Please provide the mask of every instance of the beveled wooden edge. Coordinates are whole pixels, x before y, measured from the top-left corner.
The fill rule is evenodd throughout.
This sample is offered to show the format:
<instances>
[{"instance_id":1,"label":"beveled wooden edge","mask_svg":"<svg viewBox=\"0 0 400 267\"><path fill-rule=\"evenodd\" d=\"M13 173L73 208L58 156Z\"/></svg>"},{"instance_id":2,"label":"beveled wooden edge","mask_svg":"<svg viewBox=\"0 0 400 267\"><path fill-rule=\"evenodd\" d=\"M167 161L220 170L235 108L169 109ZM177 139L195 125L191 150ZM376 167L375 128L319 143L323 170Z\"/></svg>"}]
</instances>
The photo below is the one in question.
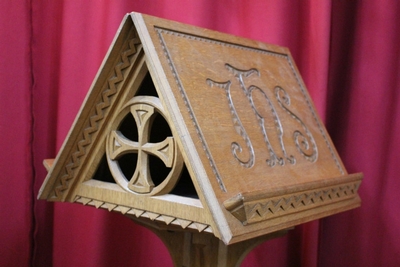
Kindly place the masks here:
<instances>
[{"instance_id":1,"label":"beveled wooden edge","mask_svg":"<svg viewBox=\"0 0 400 267\"><path fill-rule=\"evenodd\" d=\"M143 45L147 61L147 65L157 91L161 100L169 112L170 120L172 123L171 128L174 128L179 134L177 140L178 146L182 149L182 153L191 177L208 177L199 155L195 147L194 142L191 138L188 130L181 113L175 108L177 105L177 100L175 99L167 77L157 53L153 41L158 42L158 40L153 40L150 33L157 26L150 21L157 18L133 12L130 15L136 27L136 29ZM209 179L192 178L193 182L198 192L199 197L206 209L214 219L211 223L214 230L214 235L219 238L227 245L232 238L232 235L229 225L210 183Z\"/></svg>"},{"instance_id":2,"label":"beveled wooden edge","mask_svg":"<svg viewBox=\"0 0 400 267\"><path fill-rule=\"evenodd\" d=\"M53 166L54 162L55 159L45 159L44 161L43 159L43 164L47 171L50 171L51 167Z\"/></svg>"},{"instance_id":3,"label":"beveled wooden edge","mask_svg":"<svg viewBox=\"0 0 400 267\"><path fill-rule=\"evenodd\" d=\"M354 174L328 179L319 183L314 182L301 184L294 187L273 191L263 191L240 193L233 197L223 202L224 208L245 225L258 222L264 221L269 219L323 206L357 197L357 193L363 176L362 172Z\"/></svg>"},{"instance_id":4,"label":"beveled wooden edge","mask_svg":"<svg viewBox=\"0 0 400 267\"><path fill-rule=\"evenodd\" d=\"M241 194L246 200L246 202L253 201L260 199L270 198L278 196L290 194L297 193L309 190L317 189L321 188L334 186L347 183L359 181L363 180L363 173L354 173L356 174L351 174L337 177L333 177L322 180L315 181L306 183L298 184L288 187L277 189L273 191L265 191L243 192Z\"/></svg>"},{"instance_id":5,"label":"beveled wooden edge","mask_svg":"<svg viewBox=\"0 0 400 267\"><path fill-rule=\"evenodd\" d=\"M157 17L141 13L133 12L129 14L134 17L138 16L142 17L147 24L150 25L156 29L161 29L170 30L184 34L188 33L188 26L190 26L190 34L200 37L205 36L211 40L224 40L225 42L237 45L249 47L256 49L273 51L284 56L288 55L289 49L286 47L277 45L243 37L210 29L176 21ZM171 27L163 26L168 24L169 26L173 25L173 30ZM162 21L163 25L160 25L159 21Z\"/></svg>"},{"instance_id":6,"label":"beveled wooden edge","mask_svg":"<svg viewBox=\"0 0 400 267\"><path fill-rule=\"evenodd\" d=\"M324 206L320 206L313 209L304 210L300 213L291 213L284 217L276 217L266 221L258 223L264 227L255 228L253 231L248 231L242 234L235 234L229 243L234 243L253 238L262 235L297 226L304 223L323 218L353 209L359 207L361 204L361 200L357 194L354 198L348 199L338 202L334 203ZM257 224L250 224L244 227L251 227L257 225Z\"/></svg>"},{"instance_id":7,"label":"beveled wooden edge","mask_svg":"<svg viewBox=\"0 0 400 267\"><path fill-rule=\"evenodd\" d=\"M84 147L91 144L92 136L97 133L99 122L104 118L105 108L109 108L111 104L110 98L114 94L113 90L103 95L106 105L102 105L102 103L98 103L98 107L93 108L96 112L88 120L91 120L91 127L86 127L87 120L80 120L82 115L92 110L92 106L88 107L85 103L93 101L100 94L105 93L102 89L103 84L109 83L115 90L115 84L123 80L123 68L131 67L131 64L119 64L112 59L117 55L122 57L123 63L128 63L127 57L137 54L136 46L138 38L135 35L131 40L126 40L126 33L134 29L132 21L128 20L129 15L127 14L122 21L109 49L104 58L102 63L73 123L54 162L54 166L49 172L38 193L38 199L46 199L56 201L65 201L66 196L64 192L68 191L73 179L76 176L74 170L80 167L81 157L85 156L87 148ZM105 72L112 72L117 73L116 78L100 77ZM125 51L119 51L126 43L130 47ZM80 132L84 132L84 139L81 139Z\"/></svg>"}]
</instances>

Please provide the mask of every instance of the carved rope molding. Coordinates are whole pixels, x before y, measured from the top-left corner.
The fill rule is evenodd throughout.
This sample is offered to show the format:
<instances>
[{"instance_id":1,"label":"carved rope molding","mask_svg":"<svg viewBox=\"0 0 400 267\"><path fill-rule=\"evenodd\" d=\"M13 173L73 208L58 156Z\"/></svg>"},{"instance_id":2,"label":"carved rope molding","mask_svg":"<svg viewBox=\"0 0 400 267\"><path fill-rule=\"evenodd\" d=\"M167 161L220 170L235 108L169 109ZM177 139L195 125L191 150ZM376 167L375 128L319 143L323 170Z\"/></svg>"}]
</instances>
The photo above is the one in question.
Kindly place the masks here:
<instances>
[{"instance_id":1,"label":"carved rope molding","mask_svg":"<svg viewBox=\"0 0 400 267\"><path fill-rule=\"evenodd\" d=\"M136 216L136 218L143 218L158 222L164 223L167 225L179 226L183 229L189 229L196 230L199 232L204 232L213 233L211 226L209 225L193 221L179 218L167 215L143 210L124 206L84 197L80 196L76 196L74 202L96 207L97 208L107 209L109 212L113 211L122 213L123 215L127 215Z\"/></svg>"},{"instance_id":2,"label":"carved rope molding","mask_svg":"<svg viewBox=\"0 0 400 267\"><path fill-rule=\"evenodd\" d=\"M335 203L356 197L361 181L356 181L316 190L310 190L280 197L246 201L246 198L240 194L224 202L224 206L228 211L245 225L275 218L281 216Z\"/></svg>"},{"instance_id":3,"label":"carved rope molding","mask_svg":"<svg viewBox=\"0 0 400 267\"><path fill-rule=\"evenodd\" d=\"M69 160L64 169L64 173L59 180L58 184L55 188L51 200L61 200L65 191L69 188L69 181L75 177L74 170L81 165L81 158L86 155L86 147L92 144L93 136L100 127L105 116L106 112L113 102L113 97L119 90L119 84L127 77L124 77L124 70L133 64L130 59L137 53L137 45L140 44L140 40L132 27L128 35L133 37L125 41L124 47L129 46L126 50L122 51L120 55L120 59L114 66L114 72L110 78L105 82L109 85L103 87L107 88L100 94L102 95L101 102L97 103L95 107L91 111L91 115L88 120L89 127L85 128L83 132L83 139L78 142L76 148L75 152L72 153Z\"/></svg>"}]
</instances>

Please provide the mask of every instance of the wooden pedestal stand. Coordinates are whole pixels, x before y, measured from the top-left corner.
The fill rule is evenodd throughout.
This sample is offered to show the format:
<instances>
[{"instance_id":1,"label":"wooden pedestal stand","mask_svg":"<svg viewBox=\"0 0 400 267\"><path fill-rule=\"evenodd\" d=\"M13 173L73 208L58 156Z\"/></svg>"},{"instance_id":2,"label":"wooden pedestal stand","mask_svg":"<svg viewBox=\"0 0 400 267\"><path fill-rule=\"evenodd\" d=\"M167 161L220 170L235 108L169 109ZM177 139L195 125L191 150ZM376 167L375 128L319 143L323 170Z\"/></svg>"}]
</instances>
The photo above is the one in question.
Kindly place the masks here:
<instances>
[{"instance_id":1,"label":"wooden pedestal stand","mask_svg":"<svg viewBox=\"0 0 400 267\"><path fill-rule=\"evenodd\" d=\"M251 250L265 241L283 236L287 233L287 230L283 230L230 245L225 245L222 241L211 234L207 233L200 233L196 231L184 231L180 230L174 231L161 229L157 226L151 223L147 224L140 222L139 224L149 229L157 235L163 242L169 251L175 267L239 267L244 259Z\"/></svg>"},{"instance_id":2,"label":"wooden pedestal stand","mask_svg":"<svg viewBox=\"0 0 400 267\"><path fill-rule=\"evenodd\" d=\"M136 13L126 15L83 105L39 192L39 198L51 201L68 201L119 212L152 229L164 242L170 250L176 266L237 266L248 252L261 241L284 234L286 228L360 206L358 192L363 174L348 174L339 157L317 113L288 49Z\"/></svg>"}]
</instances>

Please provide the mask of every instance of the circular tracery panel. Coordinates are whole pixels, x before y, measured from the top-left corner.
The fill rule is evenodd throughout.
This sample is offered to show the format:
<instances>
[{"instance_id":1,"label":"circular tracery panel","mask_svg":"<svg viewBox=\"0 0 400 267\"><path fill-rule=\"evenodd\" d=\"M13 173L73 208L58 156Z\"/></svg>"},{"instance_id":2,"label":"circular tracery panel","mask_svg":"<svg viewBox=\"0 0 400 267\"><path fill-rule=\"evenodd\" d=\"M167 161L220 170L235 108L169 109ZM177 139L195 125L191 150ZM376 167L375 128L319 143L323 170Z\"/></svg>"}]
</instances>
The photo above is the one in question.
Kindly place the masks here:
<instances>
[{"instance_id":1,"label":"circular tracery panel","mask_svg":"<svg viewBox=\"0 0 400 267\"><path fill-rule=\"evenodd\" d=\"M183 162L182 157L175 141L169 129L166 131L172 136L167 136L161 140L152 140L151 136L151 132L158 131L163 131L163 129L158 129L154 123L157 117L161 115L168 125L168 120L159 99L151 96L136 96L123 106L112 124L110 133L107 137L106 146L106 152L108 164L113 177L120 186L129 192L133 192L138 194L155 195L167 194L173 189L178 180L183 167ZM152 168L160 168L160 164L152 166L152 162L151 157L156 158L164 164L168 172L164 172L166 177L157 177L157 180L162 180L155 184L151 176ZM133 167L133 171L128 169Z\"/></svg>"}]
</instances>

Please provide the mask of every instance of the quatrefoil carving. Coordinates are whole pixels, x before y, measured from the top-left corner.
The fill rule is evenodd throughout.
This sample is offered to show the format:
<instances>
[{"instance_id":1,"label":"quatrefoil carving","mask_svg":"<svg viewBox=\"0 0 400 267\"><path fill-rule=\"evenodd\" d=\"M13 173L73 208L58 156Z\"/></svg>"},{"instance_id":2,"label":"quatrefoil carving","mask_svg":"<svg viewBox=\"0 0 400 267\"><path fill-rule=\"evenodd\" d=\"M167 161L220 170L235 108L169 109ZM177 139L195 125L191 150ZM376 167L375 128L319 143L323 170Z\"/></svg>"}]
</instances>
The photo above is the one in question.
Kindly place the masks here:
<instances>
[{"instance_id":1,"label":"quatrefoil carving","mask_svg":"<svg viewBox=\"0 0 400 267\"><path fill-rule=\"evenodd\" d=\"M112 124L110 133L108 135L106 143L106 154L111 173L118 184L127 191L139 194L152 195L160 195L169 193L174 187L178 180L183 167L183 159L173 136L169 136L160 142L150 142L150 132L159 129L152 129L155 117L159 114L169 123L159 98L150 96L136 96L126 103L121 109ZM159 184L155 186L151 174L151 168L149 160L149 155L159 158L170 171L163 181ZM118 160L123 156L131 153L136 154L137 158L136 167L132 177L125 177ZM125 136L119 129L123 120L130 114L133 116L136 126L132 127L132 131L137 131L137 140L131 140ZM133 167L136 162L132 162Z\"/></svg>"}]
</instances>

